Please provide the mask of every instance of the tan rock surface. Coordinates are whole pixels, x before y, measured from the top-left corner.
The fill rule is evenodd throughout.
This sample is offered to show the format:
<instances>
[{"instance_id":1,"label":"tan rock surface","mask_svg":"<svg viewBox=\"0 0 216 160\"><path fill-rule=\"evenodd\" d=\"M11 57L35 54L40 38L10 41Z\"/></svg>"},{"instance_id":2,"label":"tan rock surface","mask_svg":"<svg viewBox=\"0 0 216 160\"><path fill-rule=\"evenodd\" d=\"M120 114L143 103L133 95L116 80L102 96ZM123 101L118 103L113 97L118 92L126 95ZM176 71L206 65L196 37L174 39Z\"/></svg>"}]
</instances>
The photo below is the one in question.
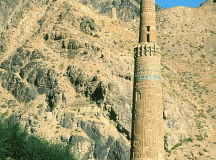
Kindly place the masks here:
<instances>
[{"instance_id":1,"label":"tan rock surface","mask_svg":"<svg viewBox=\"0 0 216 160\"><path fill-rule=\"evenodd\" d=\"M92 7L83 5L75 1L68 0L48 1L22 1L22 5L17 8L10 22L1 30L0 49L0 84L0 109L1 115L8 117L12 115L24 125L29 124L29 132L42 135L56 143L72 144L83 159L124 159L129 156L132 96L133 66L133 46L137 45L138 25L138 18L127 22L112 23L112 19L95 11ZM166 155L167 159L187 159L204 158L215 159L215 127L216 122L215 95L215 74L215 58L216 20L215 16L216 4L209 0L198 8L177 7L169 9L160 10L157 14L157 40L162 50L162 66L164 102L164 122L166 138L165 143L167 151ZM25 95L26 101L22 99ZM29 56L25 56L28 52Z\"/></svg>"}]
</instances>

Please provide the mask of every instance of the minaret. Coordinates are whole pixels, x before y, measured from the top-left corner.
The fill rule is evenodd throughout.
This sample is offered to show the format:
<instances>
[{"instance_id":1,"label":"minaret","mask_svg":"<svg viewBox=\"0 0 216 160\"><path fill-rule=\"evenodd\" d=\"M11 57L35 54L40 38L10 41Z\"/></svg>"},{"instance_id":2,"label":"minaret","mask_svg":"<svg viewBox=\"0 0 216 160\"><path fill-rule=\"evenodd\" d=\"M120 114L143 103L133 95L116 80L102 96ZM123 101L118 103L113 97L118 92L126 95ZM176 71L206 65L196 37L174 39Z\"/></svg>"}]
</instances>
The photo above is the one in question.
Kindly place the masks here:
<instances>
[{"instance_id":1,"label":"minaret","mask_svg":"<svg viewBox=\"0 0 216 160\"><path fill-rule=\"evenodd\" d=\"M140 21L139 42L138 46L134 50L134 56L135 60L134 69L134 86L133 93L132 128L131 151L131 160L164 160L164 143L163 136L164 138L163 119L162 96L160 63L161 53L159 47L156 43L156 37L155 4L155 0L141 0L140 11Z\"/></svg>"}]
</instances>

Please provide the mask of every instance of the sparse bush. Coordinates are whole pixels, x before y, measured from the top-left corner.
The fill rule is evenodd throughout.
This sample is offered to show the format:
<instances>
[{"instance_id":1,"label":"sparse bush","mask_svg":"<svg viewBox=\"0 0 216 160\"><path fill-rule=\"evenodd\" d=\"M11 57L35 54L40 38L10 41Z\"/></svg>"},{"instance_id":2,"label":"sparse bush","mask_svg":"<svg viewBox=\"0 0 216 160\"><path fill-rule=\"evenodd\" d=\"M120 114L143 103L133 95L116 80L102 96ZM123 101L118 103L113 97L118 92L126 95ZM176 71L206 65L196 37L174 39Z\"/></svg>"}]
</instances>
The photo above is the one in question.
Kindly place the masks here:
<instances>
[{"instance_id":1,"label":"sparse bush","mask_svg":"<svg viewBox=\"0 0 216 160\"><path fill-rule=\"evenodd\" d=\"M175 150L176 148L181 146L185 143L193 142L193 139L190 137L182 140L180 140L180 142L175 145L171 148L171 150ZM168 151L168 153L169 153L169 152Z\"/></svg>"},{"instance_id":2,"label":"sparse bush","mask_svg":"<svg viewBox=\"0 0 216 160\"><path fill-rule=\"evenodd\" d=\"M216 119L216 115L214 115L210 116L214 119Z\"/></svg>"},{"instance_id":3,"label":"sparse bush","mask_svg":"<svg viewBox=\"0 0 216 160\"><path fill-rule=\"evenodd\" d=\"M60 70L63 70L64 66L63 62L59 67Z\"/></svg>"},{"instance_id":4,"label":"sparse bush","mask_svg":"<svg viewBox=\"0 0 216 160\"><path fill-rule=\"evenodd\" d=\"M91 100L90 103L90 104L94 104L96 102Z\"/></svg>"},{"instance_id":5,"label":"sparse bush","mask_svg":"<svg viewBox=\"0 0 216 160\"><path fill-rule=\"evenodd\" d=\"M214 31L210 31L211 33L216 34Z\"/></svg>"},{"instance_id":6,"label":"sparse bush","mask_svg":"<svg viewBox=\"0 0 216 160\"><path fill-rule=\"evenodd\" d=\"M208 134L206 132L204 135L205 138L208 138Z\"/></svg>"},{"instance_id":7,"label":"sparse bush","mask_svg":"<svg viewBox=\"0 0 216 160\"><path fill-rule=\"evenodd\" d=\"M206 58L206 57L203 53L201 56L202 58Z\"/></svg>"},{"instance_id":8,"label":"sparse bush","mask_svg":"<svg viewBox=\"0 0 216 160\"><path fill-rule=\"evenodd\" d=\"M196 125L198 129L202 129L203 127L200 121L198 120L196 120Z\"/></svg>"},{"instance_id":9,"label":"sparse bush","mask_svg":"<svg viewBox=\"0 0 216 160\"><path fill-rule=\"evenodd\" d=\"M209 113L213 111L214 109L214 107L209 107L207 111L205 112Z\"/></svg>"},{"instance_id":10,"label":"sparse bush","mask_svg":"<svg viewBox=\"0 0 216 160\"><path fill-rule=\"evenodd\" d=\"M7 105L4 104L0 106L3 108L7 108Z\"/></svg>"},{"instance_id":11,"label":"sparse bush","mask_svg":"<svg viewBox=\"0 0 216 160\"><path fill-rule=\"evenodd\" d=\"M74 96L77 98L81 98L81 96L79 95Z\"/></svg>"},{"instance_id":12,"label":"sparse bush","mask_svg":"<svg viewBox=\"0 0 216 160\"><path fill-rule=\"evenodd\" d=\"M38 115L34 115L34 119L38 120Z\"/></svg>"},{"instance_id":13,"label":"sparse bush","mask_svg":"<svg viewBox=\"0 0 216 160\"><path fill-rule=\"evenodd\" d=\"M170 68L166 66L164 66L165 69L170 70Z\"/></svg>"},{"instance_id":14,"label":"sparse bush","mask_svg":"<svg viewBox=\"0 0 216 160\"><path fill-rule=\"evenodd\" d=\"M190 138L186 138L186 139L180 141L183 143L193 142L193 140L190 136Z\"/></svg>"},{"instance_id":15,"label":"sparse bush","mask_svg":"<svg viewBox=\"0 0 216 160\"><path fill-rule=\"evenodd\" d=\"M36 107L38 108L42 108L43 106L43 104L41 104Z\"/></svg>"},{"instance_id":16,"label":"sparse bush","mask_svg":"<svg viewBox=\"0 0 216 160\"><path fill-rule=\"evenodd\" d=\"M200 147L200 144L196 144L193 146L197 147Z\"/></svg>"},{"instance_id":17,"label":"sparse bush","mask_svg":"<svg viewBox=\"0 0 216 160\"><path fill-rule=\"evenodd\" d=\"M182 145L184 144L181 142L180 142L178 143L171 148L171 150L173 150Z\"/></svg>"},{"instance_id":18,"label":"sparse bush","mask_svg":"<svg viewBox=\"0 0 216 160\"><path fill-rule=\"evenodd\" d=\"M185 84L182 86L186 89L188 89L187 85Z\"/></svg>"},{"instance_id":19,"label":"sparse bush","mask_svg":"<svg viewBox=\"0 0 216 160\"><path fill-rule=\"evenodd\" d=\"M200 110L199 111L199 115L198 113L197 117L201 117L207 119L206 115L204 114L204 110L202 109Z\"/></svg>"},{"instance_id":20,"label":"sparse bush","mask_svg":"<svg viewBox=\"0 0 216 160\"><path fill-rule=\"evenodd\" d=\"M197 140L200 141L202 141L204 139L202 135L195 135Z\"/></svg>"}]
</instances>

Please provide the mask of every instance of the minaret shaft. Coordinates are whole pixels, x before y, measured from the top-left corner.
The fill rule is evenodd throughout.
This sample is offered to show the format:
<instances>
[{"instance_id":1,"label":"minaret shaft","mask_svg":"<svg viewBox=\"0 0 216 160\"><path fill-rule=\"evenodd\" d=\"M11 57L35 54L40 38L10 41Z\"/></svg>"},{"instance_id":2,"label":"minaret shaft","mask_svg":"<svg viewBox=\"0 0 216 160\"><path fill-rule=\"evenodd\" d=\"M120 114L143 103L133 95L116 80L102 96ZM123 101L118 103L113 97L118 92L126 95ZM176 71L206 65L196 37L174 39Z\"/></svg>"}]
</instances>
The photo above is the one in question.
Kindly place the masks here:
<instances>
[{"instance_id":1,"label":"minaret shaft","mask_svg":"<svg viewBox=\"0 0 216 160\"><path fill-rule=\"evenodd\" d=\"M152 42L156 43L157 42L156 37L156 27L155 16L156 18L155 9L155 4L154 0L141 0L140 9L140 24L139 39L139 43L144 42Z\"/></svg>"},{"instance_id":2,"label":"minaret shaft","mask_svg":"<svg viewBox=\"0 0 216 160\"><path fill-rule=\"evenodd\" d=\"M137 47L135 47L134 54L135 61L134 66L134 79L133 98L132 123L131 156L130 160L164 160L164 143L163 136L164 138L163 119L162 96L160 63L161 55L160 49L156 42L156 33L155 10L155 0L141 0L140 10L140 24L139 43Z\"/></svg>"}]
</instances>

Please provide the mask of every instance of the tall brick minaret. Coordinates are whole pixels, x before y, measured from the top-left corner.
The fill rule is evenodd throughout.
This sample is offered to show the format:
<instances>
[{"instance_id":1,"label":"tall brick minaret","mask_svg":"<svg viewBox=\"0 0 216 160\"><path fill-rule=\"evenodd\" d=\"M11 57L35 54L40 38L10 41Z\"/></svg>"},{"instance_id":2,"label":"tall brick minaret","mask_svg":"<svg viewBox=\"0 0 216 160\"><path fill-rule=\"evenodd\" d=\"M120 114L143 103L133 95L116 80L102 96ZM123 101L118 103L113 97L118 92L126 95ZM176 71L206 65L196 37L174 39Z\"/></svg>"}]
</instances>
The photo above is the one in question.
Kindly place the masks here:
<instances>
[{"instance_id":1,"label":"tall brick minaret","mask_svg":"<svg viewBox=\"0 0 216 160\"><path fill-rule=\"evenodd\" d=\"M137 47L135 47L134 52L135 63L134 66L134 86L133 93L132 128L131 151L131 160L164 160L164 143L163 136L164 138L163 119L162 96L160 62L161 56L160 47L156 44L156 37L155 4L155 0L141 0L140 11L140 22L139 43Z\"/></svg>"}]
</instances>

